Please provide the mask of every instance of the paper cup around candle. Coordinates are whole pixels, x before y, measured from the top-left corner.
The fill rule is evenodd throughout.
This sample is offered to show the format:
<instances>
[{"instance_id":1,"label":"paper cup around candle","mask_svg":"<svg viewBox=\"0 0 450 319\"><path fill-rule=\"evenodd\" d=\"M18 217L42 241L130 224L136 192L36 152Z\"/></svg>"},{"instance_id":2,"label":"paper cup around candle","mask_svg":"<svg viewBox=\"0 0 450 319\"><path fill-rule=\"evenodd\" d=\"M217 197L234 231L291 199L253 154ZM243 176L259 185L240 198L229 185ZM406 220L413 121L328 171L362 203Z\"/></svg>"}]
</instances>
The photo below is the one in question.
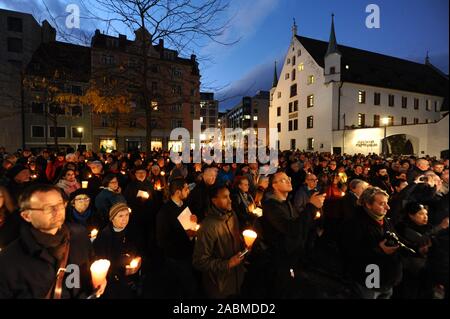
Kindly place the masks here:
<instances>
[{"instance_id":1,"label":"paper cup around candle","mask_svg":"<svg viewBox=\"0 0 450 319\"><path fill-rule=\"evenodd\" d=\"M106 276L110 266L110 261L106 259L99 259L101 260L97 260L91 265L90 269L92 278L92 282L95 289L96 288L102 285L106 279Z\"/></svg>"},{"instance_id":2,"label":"paper cup around candle","mask_svg":"<svg viewBox=\"0 0 450 319\"><path fill-rule=\"evenodd\" d=\"M141 260L141 257L136 257L132 259L129 265L126 265L126 268L130 269L134 269L138 267Z\"/></svg>"},{"instance_id":3,"label":"paper cup around candle","mask_svg":"<svg viewBox=\"0 0 450 319\"><path fill-rule=\"evenodd\" d=\"M82 188L84 189L88 188L88 181L82 181Z\"/></svg>"},{"instance_id":4,"label":"paper cup around candle","mask_svg":"<svg viewBox=\"0 0 450 319\"><path fill-rule=\"evenodd\" d=\"M244 230L243 233L245 243L248 248L251 248L253 244L257 237L257 233L251 230Z\"/></svg>"}]
</instances>

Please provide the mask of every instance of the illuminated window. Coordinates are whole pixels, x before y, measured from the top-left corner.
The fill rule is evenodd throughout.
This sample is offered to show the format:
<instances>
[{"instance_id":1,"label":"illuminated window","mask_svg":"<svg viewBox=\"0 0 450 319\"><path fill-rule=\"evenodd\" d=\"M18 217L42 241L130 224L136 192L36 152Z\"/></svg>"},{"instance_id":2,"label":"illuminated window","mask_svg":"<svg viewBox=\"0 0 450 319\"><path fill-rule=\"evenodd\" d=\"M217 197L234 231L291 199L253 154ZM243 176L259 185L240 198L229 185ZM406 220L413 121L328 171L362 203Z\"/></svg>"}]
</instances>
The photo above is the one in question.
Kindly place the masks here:
<instances>
[{"instance_id":1,"label":"illuminated window","mask_svg":"<svg viewBox=\"0 0 450 319\"><path fill-rule=\"evenodd\" d=\"M307 107L313 107L314 105L314 95L311 95L307 96Z\"/></svg>"},{"instance_id":2,"label":"illuminated window","mask_svg":"<svg viewBox=\"0 0 450 319\"><path fill-rule=\"evenodd\" d=\"M362 127L365 126L365 114L361 113L358 113L358 126Z\"/></svg>"},{"instance_id":3,"label":"illuminated window","mask_svg":"<svg viewBox=\"0 0 450 319\"><path fill-rule=\"evenodd\" d=\"M314 77L313 75L309 75L307 79L307 84L309 85L314 83Z\"/></svg>"},{"instance_id":4,"label":"illuminated window","mask_svg":"<svg viewBox=\"0 0 450 319\"><path fill-rule=\"evenodd\" d=\"M298 71L303 71L304 69L304 63L300 63L298 66Z\"/></svg>"},{"instance_id":5,"label":"illuminated window","mask_svg":"<svg viewBox=\"0 0 450 319\"><path fill-rule=\"evenodd\" d=\"M362 90L359 90L358 93L358 101L360 104L364 104L366 99L366 92Z\"/></svg>"}]
</instances>

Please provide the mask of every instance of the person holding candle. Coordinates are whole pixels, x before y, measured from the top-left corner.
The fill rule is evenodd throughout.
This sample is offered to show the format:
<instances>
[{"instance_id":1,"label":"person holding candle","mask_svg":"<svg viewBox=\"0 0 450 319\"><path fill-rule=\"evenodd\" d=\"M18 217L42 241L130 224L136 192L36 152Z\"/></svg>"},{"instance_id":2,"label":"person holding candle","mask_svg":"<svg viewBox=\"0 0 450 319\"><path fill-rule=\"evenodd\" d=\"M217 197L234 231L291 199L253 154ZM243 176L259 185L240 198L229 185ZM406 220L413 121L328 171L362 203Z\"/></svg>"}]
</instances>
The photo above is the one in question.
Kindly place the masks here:
<instances>
[{"instance_id":1,"label":"person holding candle","mask_svg":"<svg viewBox=\"0 0 450 319\"><path fill-rule=\"evenodd\" d=\"M196 233L196 229L191 229L185 230L177 218L184 210L187 206L185 202L189 194L189 187L185 180L181 177L172 181L169 185L170 199L160 210L157 215L156 233L157 243L162 252L164 259L164 263L170 274L170 278L168 278L168 297L173 298L194 298L198 296L198 285L194 275L194 270L192 266L192 257ZM195 215L191 215L191 221L196 222L197 220Z\"/></svg>"},{"instance_id":2,"label":"person holding candle","mask_svg":"<svg viewBox=\"0 0 450 319\"><path fill-rule=\"evenodd\" d=\"M109 224L99 232L96 239L93 243L96 259L108 259L111 263L108 274L108 284L103 298L115 298L126 299L136 297L132 288L138 278L137 274L141 264L140 260L135 267L128 267L134 258L138 256L135 244L129 240L129 231L127 226L130 218L131 210L126 203L119 202L115 204L110 208L109 215Z\"/></svg>"},{"instance_id":3,"label":"person holding candle","mask_svg":"<svg viewBox=\"0 0 450 319\"><path fill-rule=\"evenodd\" d=\"M133 172L135 179L128 184L124 194L126 201L133 213L130 217L130 222L128 226L130 235L135 243L139 243L139 250L141 254L153 250L156 245L155 232L156 214L161 205L161 201L156 195L153 186L147 178L147 171L143 165L135 168Z\"/></svg>"},{"instance_id":4,"label":"person holding candle","mask_svg":"<svg viewBox=\"0 0 450 319\"><path fill-rule=\"evenodd\" d=\"M235 179L233 192L231 194L232 204L233 210L236 214L238 218L239 222L239 227L241 231L249 227L253 226L255 220L257 216L253 214L253 211L256 207L255 201L249 192L249 181L247 176L237 176Z\"/></svg>"},{"instance_id":5,"label":"person holding candle","mask_svg":"<svg viewBox=\"0 0 450 319\"><path fill-rule=\"evenodd\" d=\"M64 224L66 203L61 189L52 185L43 185L37 184L28 188L22 193L19 203L20 215L25 222L21 225L19 238L10 244L0 255L0 299L25 298L55 298L86 298L93 290L89 268L92 261L92 248L87 234L84 228L76 224ZM67 265L77 265L78 272L67 270L69 272L58 272L58 268L66 268ZM96 291L97 295L101 295L105 289L106 281ZM75 278L80 285L68 285L67 282L73 282ZM79 273L80 277L76 278L68 276L77 276Z\"/></svg>"},{"instance_id":6,"label":"person holding candle","mask_svg":"<svg viewBox=\"0 0 450 319\"><path fill-rule=\"evenodd\" d=\"M239 230L238 220L236 215L232 209L232 204L229 190L224 186L212 187L210 195L211 203L209 211L197 233L197 240L194 249L193 260L193 264L195 268L202 272L202 281L204 292L208 298L226 298L239 296L241 292L241 288L244 278L245 269L243 263L244 257L240 254L244 249Z\"/></svg>"}]
</instances>

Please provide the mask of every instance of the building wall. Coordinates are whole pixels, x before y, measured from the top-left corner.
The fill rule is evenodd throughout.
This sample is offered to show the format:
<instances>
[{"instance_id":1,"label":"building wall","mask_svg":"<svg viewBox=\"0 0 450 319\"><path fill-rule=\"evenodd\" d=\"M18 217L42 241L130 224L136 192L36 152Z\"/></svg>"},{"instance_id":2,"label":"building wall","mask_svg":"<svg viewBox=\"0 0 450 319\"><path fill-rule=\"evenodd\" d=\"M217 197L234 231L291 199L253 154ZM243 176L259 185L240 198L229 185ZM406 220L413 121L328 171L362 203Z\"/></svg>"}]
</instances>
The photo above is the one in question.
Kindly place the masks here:
<instances>
[{"instance_id":1,"label":"building wall","mask_svg":"<svg viewBox=\"0 0 450 319\"><path fill-rule=\"evenodd\" d=\"M124 36L120 36L123 46L116 47L97 45L94 39L104 37L110 42L120 39L114 37L101 34L97 31L93 39L92 54L92 73L94 77L101 78L103 72L122 72L121 77L116 78L122 81L123 86L129 93L134 104L129 113L121 114L119 123L118 134L119 138L117 148L121 150L127 149L128 142L138 142L138 147L142 149L146 148L148 142L154 147L168 148L170 143L169 139L172 129L180 125L192 133L194 119L199 119L200 109L199 75L192 72L196 57L191 57L191 60L185 59L181 61L176 56L177 52L169 50L176 58L172 59L165 58L153 47L149 48L149 58L148 87L151 91L151 101L157 103L157 109L153 109L151 113L154 126L151 132L152 140L146 142L146 108L151 106L142 105L142 95L140 91L141 84L138 80L140 75L137 71L139 66L139 59L140 42L127 40ZM93 120L94 124L94 145L94 150L100 148L100 140L115 139L115 124L110 122L106 128L102 126L102 117L112 117L106 112L95 116ZM104 55L113 57L114 63L106 66L102 60ZM136 122L135 126L130 126L130 121ZM174 88L181 88L178 92L173 92ZM160 43L160 49L164 46Z\"/></svg>"},{"instance_id":2,"label":"building wall","mask_svg":"<svg viewBox=\"0 0 450 319\"><path fill-rule=\"evenodd\" d=\"M34 52L40 44L43 36L47 40L55 40L55 35L47 23L45 30L50 32L45 33L43 28L39 25L32 15L23 13L0 9L0 145L5 146L8 151L14 151L22 146L21 97L21 70L26 67ZM22 32L8 31L8 17L13 17L21 19L22 23ZM12 52L8 51L8 38L14 38L22 40L22 52Z\"/></svg>"},{"instance_id":3,"label":"building wall","mask_svg":"<svg viewBox=\"0 0 450 319\"><path fill-rule=\"evenodd\" d=\"M279 133L280 147L283 150L291 148L291 139L296 139L296 148L302 150L307 150L307 138L314 138L314 151L330 151L332 138L331 129L333 92L333 84L324 84L325 79L323 75L323 70L314 60L311 56L297 40L294 40L289 47L283 65L279 81L277 86L273 93L269 115L269 122L270 127L277 128L277 123L281 123L281 132ZM294 120L298 119L298 130L288 131L289 120ZM298 101L298 111L289 113L289 102ZM297 84L297 95L293 97L289 97L292 84ZM314 106L307 108L307 97L314 94ZM314 123L312 128L307 128L307 117L313 116ZM314 76L314 83L308 84L308 76ZM277 108L281 106L281 116L277 116ZM292 79L293 70L295 70L295 80ZM295 58L295 64L292 63ZM281 97L278 95L281 91Z\"/></svg>"},{"instance_id":4,"label":"building wall","mask_svg":"<svg viewBox=\"0 0 450 319\"><path fill-rule=\"evenodd\" d=\"M324 71L304 48L295 37L289 47L282 68L277 86L271 90L271 97L269 115L269 126L275 128L281 122L281 130L279 134L280 150L291 149L291 140L295 139L295 148L308 151L307 138L314 138L314 151L325 152L332 152L334 147L342 147L342 133L337 133L332 131L345 128L343 115L345 114L345 127L350 128L358 128L358 113L365 114L365 127L373 127L375 114L380 115L380 126L382 126L382 117L393 116L395 127L391 129L399 133L403 128L407 128L404 134L409 134L410 127L417 127L417 125L410 125L402 126L402 117L406 117L408 124L413 124L416 117L419 123L430 123L438 121L442 116L440 111L443 101L442 97L377 87L345 82L341 84L339 80L339 74L332 75L328 74L324 75ZM349 137L354 145L358 136L362 134L364 139L378 139L380 130L384 132L384 129L375 128L371 130L367 129ZM336 73L340 72L339 54L330 54L325 61L327 67L338 65ZM289 121L298 119L298 129L289 131ZM289 112L289 104L298 101L298 112ZM360 90L365 92L365 103L359 103L358 94ZM309 95L314 95L314 106L307 107L307 99ZM380 105L374 105L374 92L380 93ZM314 118L313 128L307 128L307 119L310 115ZM290 97L291 87L297 83L297 96ZM365 152L380 152L382 147L378 144ZM388 99L389 94L394 95L394 107L389 106ZM422 145L424 138L420 138L420 151L431 149ZM407 107L402 109L402 97L407 97ZM414 98L419 99L419 110L414 109ZM345 152L360 151L363 149L351 147L349 151L345 148ZM430 100L430 110L426 110L426 100ZM280 106L282 115L277 116L277 110ZM310 76L314 76L314 83L310 83ZM295 79L292 78L295 69ZM339 108L339 93L340 97L340 111ZM339 88L342 84L340 93Z\"/></svg>"},{"instance_id":5,"label":"building wall","mask_svg":"<svg viewBox=\"0 0 450 319\"><path fill-rule=\"evenodd\" d=\"M380 118L390 116L394 116L394 125L402 125L401 118L406 116L407 120L407 124L414 124L414 118L418 118L420 123L426 123L427 118L431 122L435 122L441 118L440 107L443 101L442 97L428 95L383 88L374 87L358 84L344 82L341 92L341 125L340 129L343 129L343 124L342 115L345 114L345 124L348 126L358 126L358 113L365 114L365 121L366 126L373 127L375 114L380 115ZM364 103L358 103L358 93L360 90L365 92L366 98ZM374 105L374 92L380 93L380 105ZM394 95L394 107L388 106L388 95ZM407 97L407 108L402 108L402 97ZM419 110L414 109L414 98L419 99ZM426 100L431 100L430 111L426 111ZM435 102L438 101L438 107L436 112L435 108ZM337 118L337 110L333 115ZM338 129L336 124L332 129Z\"/></svg>"},{"instance_id":6,"label":"building wall","mask_svg":"<svg viewBox=\"0 0 450 319\"><path fill-rule=\"evenodd\" d=\"M407 139L411 140L414 150L414 155L420 156L427 155L439 157L442 151L449 149L448 136L449 116L447 115L439 121L434 123L411 125L386 126L386 137L398 134L405 134ZM382 153L382 141L384 137L384 127L378 128L367 128L333 131L333 139L335 147L344 147L344 152L348 154L355 154L360 153L364 154L373 153ZM436 134L441 131L444 134Z\"/></svg>"}]
</instances>

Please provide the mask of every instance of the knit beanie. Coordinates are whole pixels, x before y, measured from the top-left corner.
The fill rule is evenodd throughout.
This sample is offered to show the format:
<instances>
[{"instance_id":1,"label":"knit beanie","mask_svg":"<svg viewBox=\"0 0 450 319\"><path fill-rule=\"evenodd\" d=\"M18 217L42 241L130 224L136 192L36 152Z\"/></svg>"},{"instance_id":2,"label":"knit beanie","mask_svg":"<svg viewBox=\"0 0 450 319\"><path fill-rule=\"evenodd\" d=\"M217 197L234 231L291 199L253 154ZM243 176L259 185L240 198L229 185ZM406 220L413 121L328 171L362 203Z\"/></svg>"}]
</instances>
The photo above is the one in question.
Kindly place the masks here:
<instances>
[{"instance_id":1,"label":"knit beanie","mask_svg":"<svg viewBox=\"0 0 450 319\"><path fill-rule=\"evenodd\" d=\"M126 203L122 202L118 202L111 207L109 211L109 219L111 222L114 218L120 211L125 210L130 210L130 209Z\"/></svg>"}]
</instances>

